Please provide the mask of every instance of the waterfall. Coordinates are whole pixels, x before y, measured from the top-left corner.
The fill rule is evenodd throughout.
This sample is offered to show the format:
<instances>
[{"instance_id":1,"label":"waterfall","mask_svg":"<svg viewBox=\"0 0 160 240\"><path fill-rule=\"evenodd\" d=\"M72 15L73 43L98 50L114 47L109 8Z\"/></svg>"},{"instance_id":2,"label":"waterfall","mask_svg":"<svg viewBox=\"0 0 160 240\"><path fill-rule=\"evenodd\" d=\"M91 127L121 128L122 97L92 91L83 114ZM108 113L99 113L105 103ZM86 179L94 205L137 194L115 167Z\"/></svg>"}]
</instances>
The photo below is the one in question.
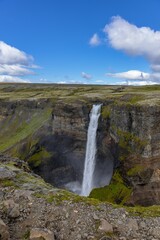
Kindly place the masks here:
<instances>
[{"instance_id":1,"label":"waterfall","mask_svg":"<svg viewBox=\"0 0 160 240\"><path fill-rule=\"evenodd\" d=\"M99 105L93 105L90 116L90 121L88 129L87 138L86 150L85 163L83 175L82 188L81 195L84 196L88 196L93 187L93 176L95 167L96 153L97 149L96 146L96 134L98 126L98 120L100 115L101 105L101 104Z\"/></svg>"}]
</instances>

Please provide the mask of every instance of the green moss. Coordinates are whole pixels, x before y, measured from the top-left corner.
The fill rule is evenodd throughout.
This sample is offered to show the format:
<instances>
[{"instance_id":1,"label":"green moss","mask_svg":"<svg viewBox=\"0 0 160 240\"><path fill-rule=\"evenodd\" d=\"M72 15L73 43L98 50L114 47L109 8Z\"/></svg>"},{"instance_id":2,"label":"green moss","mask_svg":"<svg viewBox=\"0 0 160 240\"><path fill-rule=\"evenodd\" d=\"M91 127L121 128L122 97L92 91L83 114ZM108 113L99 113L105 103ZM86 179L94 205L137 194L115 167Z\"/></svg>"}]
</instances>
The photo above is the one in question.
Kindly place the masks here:
<instances>
[{"instance_id":1,"label":"green moss","mask_svg":"<svg viewBox=\"0 0 160 240\"><path fill-rule=\"evenodd\" d=\"M146 217L160 217L160 206L158 205L152 205L154 206L144 207L140 206L130 207L125 207L128 212L132 215Z\"/></svg>"},{"instance_id":2,"label":"green moss","mask_svg":"<svg viewBox=\"0 0 160 240\"><path fill-rule=\"evenodd\" d=\"M28 159L28 163L33 167L35 168L39 166L41 166L39 165L43 162L41 161L44 160L52 156L51 155L50 153L45 150L47 149L42 148L41 150L33 155Z\"/></svg>"},{"instance_id":3,"label":"green moss","mask_svg":"<svg viewBox=\"0 0 160 240\"><path fill-rule=\"evenodd\" d=\"M84 203L88 205L94 206L98 206L99 202L99 200L91 197L88 198L76 195L75 194L72 198L72 201L77 203L82 202L80 203Z\"/></svg>"},{"instance_id":4,"label":"green moss","mask_svg":"<svg viewBox=\"0 0 160 240\"><path fill-rule=\"evenodd\" d=\"M70 201L74 195L74 194L71 193L67 191L63 190L58 190L58 191L54 193L44 194L40 192L39 194L39 192L34 194L35 197L45 199L48 203L52 203L53 202L58 205L62 203L64 201Z\"/></svg>"},{"instance_id":5,"label":"green moss","mask_svg":"<svg viewBox=\"0 0 160 240\"><path fill-rule=\"evenodd\" d=\"M31 184L33 188L42 188L51 189L51 185L47 184L43 179L37 176L37 177L34 176L26 172L22 173L20 173L16 175L16 177L15 184L16 182L19 186L22 185L27 184Z\"/></svg>"},{"instance_id":6,"label":"green moss","mask_svg":"<svg viewBox=\"0 0 160 240\"><path fill-rule=\"evenodd\" d=\"M144 166L139 165L135 165L135 166L127 171L127 175L131 177L137 175L139 173L143 172L144 170Z\"/></svg>"},{"instance_id":7,"label":"green moss","mask_svg":"<svg viewBox=\"0 0 160 240\"><path fill-rule=\"evenodd\" d=\"M0 182L0 186L4 187L8 187L15 186L15 184L12 180L4 179L6 180L1 180Z\"/></svg>"},{"instance_id":8,"label":"green moss","mask_svg":"<svg viewBox=\"0 0 160 240\"><path fill-rule=\"evenodd\" d=\"M108 119L110 116L111 111L109 106L102 106L101 115L103 119Z\"/></svg>"},{"instance_id":9,"label":"green moss","mask_svg":"<svg viewBox=\"0 0 160 240\"><path fill-rule=\"evenodd\" d=\"M141 153L143 149L146 144L146 141L144 141L139 138L135 135L129 132L123 131L118 129L117 132L117 134L119 138L119 146L120 148L119 159L122 161L126 159L128 155L134 153L139 154Z\"/></svg>"},{"instance_id":10,"label":"green moss","mask_svg":"<svg viewBox=\"0 0 160 240\"><path fill-rule=\"evenodd\" d=\"M132 192L132 189L125 185L121 176L117 170L114 175L110 184L111 185L106 186L101 188L93 189L89 197L95 198L100 200L101 201L105 201L118 204L122 204L126 203L130 196Z\"/></svg>"}]
</instances>

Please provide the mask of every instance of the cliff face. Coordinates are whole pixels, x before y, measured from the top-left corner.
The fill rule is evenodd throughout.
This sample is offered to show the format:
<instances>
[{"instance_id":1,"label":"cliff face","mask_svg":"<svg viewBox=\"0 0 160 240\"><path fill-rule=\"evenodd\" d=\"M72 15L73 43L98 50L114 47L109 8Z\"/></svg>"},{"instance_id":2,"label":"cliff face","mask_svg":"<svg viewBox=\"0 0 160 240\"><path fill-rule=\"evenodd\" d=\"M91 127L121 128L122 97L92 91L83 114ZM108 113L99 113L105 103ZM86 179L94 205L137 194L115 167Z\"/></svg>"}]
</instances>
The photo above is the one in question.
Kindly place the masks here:
<instances>
[{"instance_id":1,"label":"cliff face","mask_svg":"<svg viewBox=\"0 0 160 240\"><path fill-rule=\"evenodd\" d=\"M120 165L125 178L133 188L133 192L130 201L135 204L144 204L142 205L159 204L160 202L160 171L159 173L160 165L160 106L148 106L144 105L140 106L117 106L117 105L112 108L111 114L110 129L110 134L115 140L118 144Z\"/></svg>"},{"instance_id":2,"label":"cliff face","mask_svg":"<svg viewBox=\"0 0 160 240\"><path fill-rule=\"evenodd\" d=\"M160 107L157 101L151 106L150 102L145 101L146 95L141 102L134 98L136 94L121 93L122 89L112 89L112 94L107 97L103 96L91 89L86 88L85 91L80 88L73 88L71 93L64 97L55 96L35 98L30 96L23 99L2 99L0 103L0 138L0 150L11 154L27 161L35 172L41 175L47 181L57 186L63 186L69 182L77 181L81 182L84 164L87 135L87 131L89 122L89 114L93 103L103 103L102 110L97 133L97 158L95 176L95 186L103 186L106 182L110 180L114 167L114 172L118 173L121 179L116 180L121 182L130 189L132 193L125 201L129 204L140 204L145 205L160 204ZM39 89L38 95L42 94L42 90ZM24 92L29 96L28 90ZM63 86L61 90L64 95ZM114 202L121 202L119 199ZM54 89L56 94L58 90ZM121 91L117 95L117 91Z\"/></svg>"}]
</instances>

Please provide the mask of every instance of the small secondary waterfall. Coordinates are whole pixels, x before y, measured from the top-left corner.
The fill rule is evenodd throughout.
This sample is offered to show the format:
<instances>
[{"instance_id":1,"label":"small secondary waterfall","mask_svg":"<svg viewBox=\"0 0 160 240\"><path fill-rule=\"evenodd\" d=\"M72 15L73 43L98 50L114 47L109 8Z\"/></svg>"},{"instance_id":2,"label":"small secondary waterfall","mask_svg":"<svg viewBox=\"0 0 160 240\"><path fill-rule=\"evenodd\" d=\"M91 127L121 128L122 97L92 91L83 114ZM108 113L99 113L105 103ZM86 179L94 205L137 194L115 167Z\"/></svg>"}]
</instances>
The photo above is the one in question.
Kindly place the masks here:
<instances>
[{"instance_id":1,"label":"small secondary waterfall","mask_svg":"<svg viewBox=\"0 0 160 240\"><path fill-rule=\"evenodd\" d=\"M87 137L87 143L86 150L85 163L83 175L82 188L81 195L84 196L88 196L93 187L93 176L95 167L96 151L97 151L96 144L96 136L98 125L98 120L100 115L101 105L101 104L99 105L93 105L90 116L90 120Z\"/></svg>"}]
</instances>

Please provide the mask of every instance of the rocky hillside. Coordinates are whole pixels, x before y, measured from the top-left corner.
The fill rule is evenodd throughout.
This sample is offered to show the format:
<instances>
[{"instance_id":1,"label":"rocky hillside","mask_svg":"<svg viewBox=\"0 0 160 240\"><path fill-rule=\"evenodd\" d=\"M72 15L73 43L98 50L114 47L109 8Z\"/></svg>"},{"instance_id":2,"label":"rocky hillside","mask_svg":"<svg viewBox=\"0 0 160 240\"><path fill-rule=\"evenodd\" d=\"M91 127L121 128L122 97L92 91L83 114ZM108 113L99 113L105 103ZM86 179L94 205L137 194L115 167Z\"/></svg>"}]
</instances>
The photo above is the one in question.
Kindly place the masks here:
<instances>
[{"instance_id":1,"label":"rocky hillside","mask_svg":"<svg viewBox=\"0 0 160 240\"><path fill-rule=\"evenodd\" d=\"M160 239L160 208L155 206L146 208L142 207L132 207L122 208L106 203L99 202L98 200L81 197L60 189L54 188L50 185L44 182L42 178L32 172L27 164L23 161L16 158L12 158L1 154L0 157L0 240L21 240L23 239L38 240L42 239L47 240L94 240L143 240L156 240Z\"/></svg>"},{"instance_id":2,"label":"rocky hillside","mask_svg":"<svg viewBox=\"0 0 160 240\"><path fill-rule=\"evenodd\" d=\"M146 206L156 204L160 204L160 86L140 87L95 86L59 85L5 84L0 84L0 151L25 160L34 171L41 176L48 182L58 187L64 187L66 183L74 181L82 182L82 176L84 164L86 140L89 121L89 114L93 103L103 103L97 135L97 142L98 146L95 177L97 180L97 186L100 187L104 185L106 176L111 178L113 172L113 177L109 186L104 187L93 190L90 196L96 198L114 203L132 205L142 205Z\"/></svg>"}]
</instances>

